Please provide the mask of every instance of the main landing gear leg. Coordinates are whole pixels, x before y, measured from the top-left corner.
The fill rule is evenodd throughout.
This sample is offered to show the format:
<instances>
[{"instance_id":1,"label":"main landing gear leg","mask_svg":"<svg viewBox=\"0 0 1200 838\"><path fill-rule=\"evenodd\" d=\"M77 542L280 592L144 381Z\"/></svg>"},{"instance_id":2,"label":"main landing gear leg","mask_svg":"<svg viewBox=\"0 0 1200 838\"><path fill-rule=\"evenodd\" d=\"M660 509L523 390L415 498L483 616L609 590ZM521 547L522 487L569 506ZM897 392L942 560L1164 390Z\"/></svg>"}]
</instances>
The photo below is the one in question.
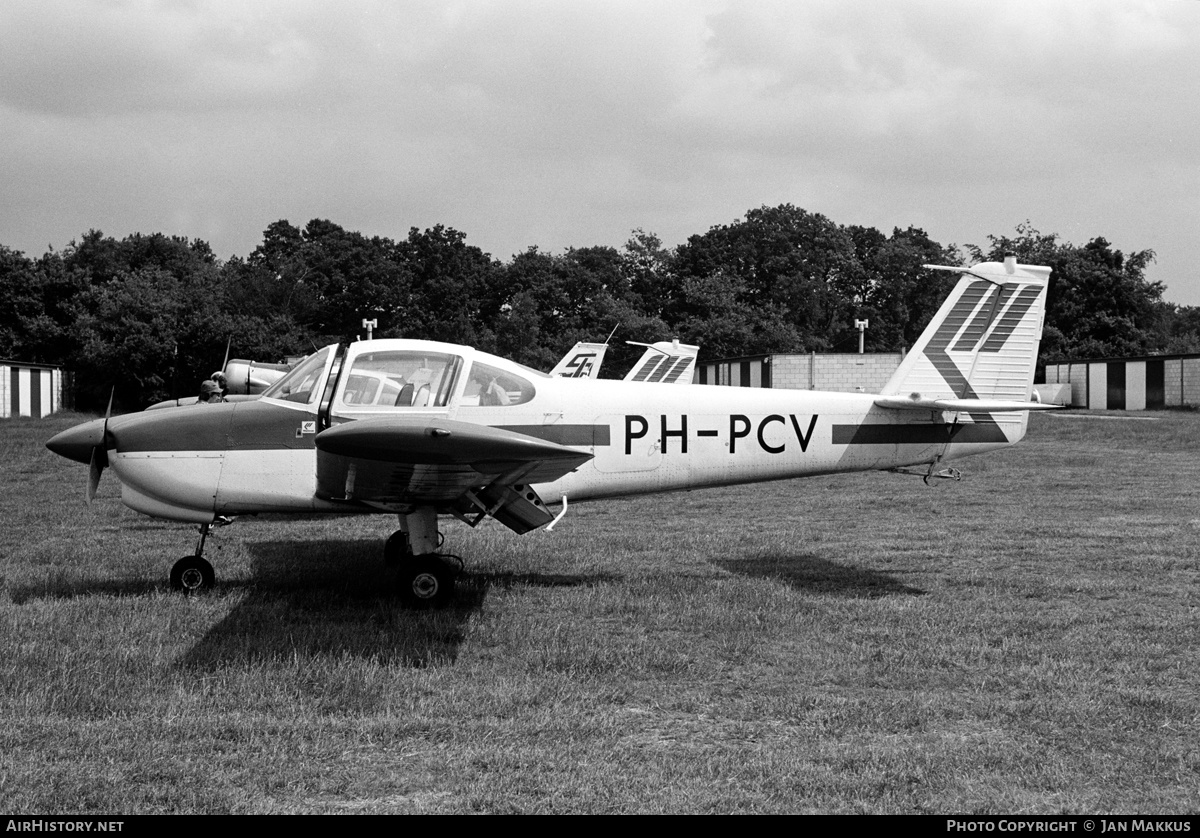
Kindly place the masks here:
<instances>
[{"instance_id":1,"label":"main landing gear leg","mask_svg":"<svg viewBox=\"0 0 1200 838\"><path fill-rule=\"evenodd\" d=\"M441 542L436 509L432 507L420 507L412 513L399 515L400 528L387 540L384 551L386 564L397 567L398 592L403 604L415 608L434 608L446 606L453 597L455 580L461 569L461 562L455 563L456 558L435 553Z\"/></svg>"},{"instance_id":2,"label":"main landing gear leg","mask_svg":"<svg viewBox=\"0 0 1200 838\"><path fill-rule=\"evenodd\" d=\"M207 537L212 527L211 522L200 526L200 535L193 555L185 556L175 563L170 572L170 587L189 596L211 590L215 584L215 573L211 564L203 558L203 551Z\"/></svg>"}]
</instances>

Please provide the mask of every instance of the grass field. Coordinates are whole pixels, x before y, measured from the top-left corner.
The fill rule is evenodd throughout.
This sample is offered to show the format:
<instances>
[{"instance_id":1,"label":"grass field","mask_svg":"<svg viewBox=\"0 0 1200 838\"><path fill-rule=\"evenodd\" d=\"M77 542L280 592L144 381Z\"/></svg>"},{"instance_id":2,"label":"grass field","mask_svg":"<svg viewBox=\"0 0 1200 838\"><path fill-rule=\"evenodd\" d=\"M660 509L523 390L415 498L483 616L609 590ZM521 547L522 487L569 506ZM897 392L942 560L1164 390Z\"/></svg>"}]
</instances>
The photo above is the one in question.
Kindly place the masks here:
<instances>
[{"instance_id":1,"label":"grass field","mask_svg":"<svg viewBox=\"0 0 1200 838\"><path fill-rule=\"evenodd\" d=\"M88 470L45 451L43 441L81 417L0 421L0 813L562 812L1197 813L1200 799L1200 414L1168 412L1147 420L1034 415L1028 438L1014 449L957 462L965 480L927 487L917 478L876 472L575 506L555 532L518 537L496 524L448 527L446 548L468 559L457 609L434 613L406 613L389 596L379 553L393 517L239 521L209 539L220 587L209 596L187 600L166 590L167 569L194 546L195 530L138 516L120 505L116 480L106 472L97 504L82 504Z\"/></svg>"}]
</instances>

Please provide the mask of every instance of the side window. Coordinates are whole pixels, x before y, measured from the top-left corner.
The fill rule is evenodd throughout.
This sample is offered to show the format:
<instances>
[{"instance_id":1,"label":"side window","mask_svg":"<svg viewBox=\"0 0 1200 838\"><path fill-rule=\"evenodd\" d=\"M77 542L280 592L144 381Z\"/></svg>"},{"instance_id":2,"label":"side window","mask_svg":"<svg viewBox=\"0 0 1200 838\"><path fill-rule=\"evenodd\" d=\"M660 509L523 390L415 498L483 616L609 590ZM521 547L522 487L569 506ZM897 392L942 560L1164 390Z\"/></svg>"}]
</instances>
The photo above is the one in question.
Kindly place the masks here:
<instances>
[{"instance_id":1,"label":"side window","mask_svg":"<svg viewBox=\"0 0 1200 838\"><path fill-rule=\"evenodd\" d=\"M461 360L458 356L440 353L426 353L410 350L367 352L356 357L351 368L345 376L346 380L340 399L340 405L353 408L370 407L442 407L447 403Z\"/></svg>"},{"instance_id":2,"label":"side window","mask_svg":"<svg viewBox=\"0 0 1200 838\"><path fill-rule=\"evenodd\" d=\"M488 365L476 362L472 367L470 376L467 382L462 401L463 406L475 405L484 406L503 406L521 404L532 399L535 392L532 383L520 376Z\"/></svg>"}]
</instances>

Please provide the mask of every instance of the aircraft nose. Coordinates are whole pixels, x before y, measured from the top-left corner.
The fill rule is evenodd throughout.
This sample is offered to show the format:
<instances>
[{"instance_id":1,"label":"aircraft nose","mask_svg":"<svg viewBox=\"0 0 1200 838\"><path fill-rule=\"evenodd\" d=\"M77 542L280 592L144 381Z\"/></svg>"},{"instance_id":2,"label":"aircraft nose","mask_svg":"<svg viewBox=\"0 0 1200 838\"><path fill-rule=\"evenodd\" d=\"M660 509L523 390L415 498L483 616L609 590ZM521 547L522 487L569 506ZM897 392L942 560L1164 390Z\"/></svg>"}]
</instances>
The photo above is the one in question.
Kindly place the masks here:
<instances>
[{"instance_id":1,"label":"aircraft nose","mask_svg":"<svg viewBox=\"0 0 1200 838\"><path fill-rule=\"evenodd\" d=\"M52 437L46 444L47 448L60 456L85 464L90 463L93 448L104 442L104 428L105 420L101 418L75 426Z\"/></svg>"}]
</instances>

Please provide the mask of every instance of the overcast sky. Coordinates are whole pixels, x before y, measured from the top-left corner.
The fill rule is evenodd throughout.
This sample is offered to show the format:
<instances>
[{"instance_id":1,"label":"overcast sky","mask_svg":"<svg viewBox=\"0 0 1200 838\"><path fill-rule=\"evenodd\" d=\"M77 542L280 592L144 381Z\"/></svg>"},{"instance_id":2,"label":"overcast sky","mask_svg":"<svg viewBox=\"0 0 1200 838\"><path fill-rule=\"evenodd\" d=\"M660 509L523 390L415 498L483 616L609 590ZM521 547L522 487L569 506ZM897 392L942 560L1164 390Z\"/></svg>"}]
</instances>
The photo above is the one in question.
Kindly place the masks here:
<instances>
[{"instance_id":1,"label":"overcast sky","mask_svg":"<svg viewBox=\"0 0 1200 838\"><path fill-rule=\"evenodd\" d=\"M670 247L759 206L790 203L844 224L923 228L940 244L987 244L987 235L1011 234L1022 220L1079 245L1102 235L1119 249L1157 252L1148 278L1166 283L1168 301L1200 306L1200 274L1192 264L1200 240L1200 2L1185 0L921 0L573 1L304 2L97 0L90 2L2 0L0 15L0 243L33 256L62 248L92 227L112 236L159 232L207 240L221 258L249 255L269 223L324 218L364 234L403 238L410 228L446 224L501 261L536 244L542 251L624 243L634 227L655 233Z\"/></svg>"}]
</instances>

